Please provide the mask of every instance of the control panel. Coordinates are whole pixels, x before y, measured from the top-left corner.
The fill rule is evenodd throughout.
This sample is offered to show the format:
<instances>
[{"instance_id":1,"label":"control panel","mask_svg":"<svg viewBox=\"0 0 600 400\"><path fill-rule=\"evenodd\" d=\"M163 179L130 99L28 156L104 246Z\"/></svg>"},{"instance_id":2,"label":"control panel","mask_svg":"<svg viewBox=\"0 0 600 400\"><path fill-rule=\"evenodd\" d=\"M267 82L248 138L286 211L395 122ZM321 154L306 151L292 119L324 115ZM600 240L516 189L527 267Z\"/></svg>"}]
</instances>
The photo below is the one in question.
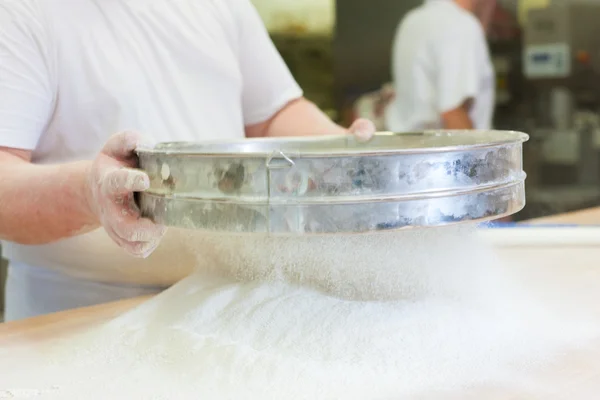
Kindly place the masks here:
<instances>
[{"instance_id":1,"label":"control panel","mask_svg":"<svg viewBox=\"0 0 600 400\"><path fill-rule=\"evenodd\" d=\"M556 43L554 44L548 44L530 45L525 48L523 60L524 64L524 73L527 79L540 79L563 78L569 77L571 73L572 61L570 45L563 43Z\"/></svg>"}]
</instances>

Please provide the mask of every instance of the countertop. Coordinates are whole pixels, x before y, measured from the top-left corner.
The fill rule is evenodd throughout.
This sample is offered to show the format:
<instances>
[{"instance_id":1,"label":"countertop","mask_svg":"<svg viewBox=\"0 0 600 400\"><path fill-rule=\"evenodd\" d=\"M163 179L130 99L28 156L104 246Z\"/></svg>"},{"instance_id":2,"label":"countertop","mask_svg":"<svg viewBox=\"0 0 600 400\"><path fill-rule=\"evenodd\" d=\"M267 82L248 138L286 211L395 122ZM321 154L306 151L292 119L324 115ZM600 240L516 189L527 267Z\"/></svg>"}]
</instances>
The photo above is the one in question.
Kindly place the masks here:
<instances>
[{"instance_id":1,"label":"countertop","mask_svg":"<svg viewBox=\"0 0 600 400\"><path fill-rule=\"evenodd\" d=\"M566 224L589 225L600 225L600 207L594 208L587 209L551 216L533 219L523 222L530 224L535 224L539 225L544 224Z\"/></svg>"}]
</instances>

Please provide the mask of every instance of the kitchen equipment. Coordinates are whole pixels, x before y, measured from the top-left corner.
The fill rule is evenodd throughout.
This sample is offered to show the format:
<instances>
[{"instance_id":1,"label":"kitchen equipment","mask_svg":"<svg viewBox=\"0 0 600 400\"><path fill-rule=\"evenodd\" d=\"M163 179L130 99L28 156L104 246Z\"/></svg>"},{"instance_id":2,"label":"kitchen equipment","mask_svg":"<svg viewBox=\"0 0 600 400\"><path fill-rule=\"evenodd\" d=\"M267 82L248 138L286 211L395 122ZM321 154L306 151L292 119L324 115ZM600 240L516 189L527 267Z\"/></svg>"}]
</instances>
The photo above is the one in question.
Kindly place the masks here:
<instances>
[{"instance_id":1,"label":"kitchen equipment","mask_svg":"<svg viewBox=\"0 0 600 400\"><path fill-rule=\"evenodd\" d=\"M483 221L510 215L522 209L525 202L524 184L525 174L522 169L522 145L529 137L524 133L508 131L428 131L411 133L378 132L370 142L362 143L351 135L297 138L267 138L222 142L196 143L165 143L138 151L140 167L150 175L151 185L147 191L139 194L138 200L142 213L156 222L170 226L219 232L287 234L291 235L370 232L404 228L426 227L471 221Z\"/></svg>"},{"instance_id":2,"label":"kitchen equipment","mask_svg":"<svg viewBox=\"0 0 600 400\"><path fill-rule=\"evenodd\" d=\"M600 3L582 1L546 1L545 7L529 11L524 32L523 59L523 73L526 80L525 85L530 105L533 125L530 129L532 136L543 138L540 145L543 165L540 183L548 185L564 185L565 183L596 188L600 185L600 147L596 140L598 129L597 115L600 110L600 26L597 22L600 17Z\"/></svg>"}]
</instances>

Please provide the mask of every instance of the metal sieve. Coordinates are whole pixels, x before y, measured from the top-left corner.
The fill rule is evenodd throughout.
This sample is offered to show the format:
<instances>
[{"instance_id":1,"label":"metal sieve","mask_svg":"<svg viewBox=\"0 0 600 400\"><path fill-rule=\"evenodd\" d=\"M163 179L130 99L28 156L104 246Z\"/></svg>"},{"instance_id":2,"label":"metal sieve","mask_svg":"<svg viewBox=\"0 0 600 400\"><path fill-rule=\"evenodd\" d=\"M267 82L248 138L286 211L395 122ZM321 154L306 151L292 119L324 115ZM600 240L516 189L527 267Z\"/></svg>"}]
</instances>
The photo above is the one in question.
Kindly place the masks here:
<instances>
[{"instance_id":1,"label":"metal sieve","mask_svg":"<svg viewBox=\"0 0 600 400\"><path fill-rule=\"evenodd\" d=\"M194 143L186 142L163 143L151 148L138 148L139 166L150 175L151 187L137 197L143 215L168 226L224 232L290 234L357 233L419 227L431 227L454 223L491 220L518 212L525 206L524 173L522 169L522 144L529 139L525 133L509 131L425 131L413 133L377 133L370 142L362 143L350 135L321 137L244 139L236 141Z\"/></svg>"}]
</instances>

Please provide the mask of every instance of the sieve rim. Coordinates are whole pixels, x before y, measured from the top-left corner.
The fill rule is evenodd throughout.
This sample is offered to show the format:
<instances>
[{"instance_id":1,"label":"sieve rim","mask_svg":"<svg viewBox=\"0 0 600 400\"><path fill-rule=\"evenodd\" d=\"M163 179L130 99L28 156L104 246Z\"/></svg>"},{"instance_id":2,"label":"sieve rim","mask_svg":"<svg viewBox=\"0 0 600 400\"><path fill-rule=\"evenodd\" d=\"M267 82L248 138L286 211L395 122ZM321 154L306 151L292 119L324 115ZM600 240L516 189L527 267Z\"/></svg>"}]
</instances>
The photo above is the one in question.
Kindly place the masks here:
<instances>
[{"instance_id":1,"label":"sieve rim","mask_svg":"<svg viewBox=\"0 0 600 400\"><path fill-rule=\"evenodd\" d=\"M151 148L142 146L135 150L138 156L167 155L187 157L206 157L267 158L276 153L296 158L357 157L383 155L406 155L454 152L485 149L513 145L520 145L529 140L529 135L519 131L505 130L428 130L419 132L377 132L369 142L360 142L351 135L334 135L281 138L254 138L197 142L162 142ZM430 141L429 146L401 147L408 141L417 137ZM308 146L320 146L301 149L293 146ZM376 146L377 141L383 141L385 145ZM459 144L453 144L452 141L463 141Z\"/></svg>"}]
</instances>

